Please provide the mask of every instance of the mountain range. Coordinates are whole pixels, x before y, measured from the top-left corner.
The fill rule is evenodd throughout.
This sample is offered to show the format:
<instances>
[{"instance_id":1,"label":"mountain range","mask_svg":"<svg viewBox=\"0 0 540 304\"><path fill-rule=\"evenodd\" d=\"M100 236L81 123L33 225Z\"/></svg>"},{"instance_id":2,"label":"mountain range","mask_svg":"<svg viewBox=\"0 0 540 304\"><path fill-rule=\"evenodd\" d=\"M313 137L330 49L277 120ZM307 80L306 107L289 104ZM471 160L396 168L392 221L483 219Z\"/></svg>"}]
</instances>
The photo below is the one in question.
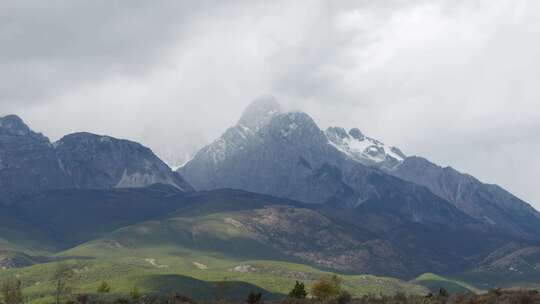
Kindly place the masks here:
<instances>
[{"instance_id":1,"label":"mountain range","mask_svg":"<svg viewBox=\"0 0 540 304\"><path fill-rule=\"evenodd\" d=\"M32 131L19 117L12 115L0 118L0 267L28 269L60 259L84 257L112 263L144 254L185 261L196 256L207 256L209 265L216 259L233 263L226 273L234 273L237 266L242 274L260 275L262 270L252 265L236 264L240 261L271 261L304 265L322 270L351 275L367 273L409 279L428 272L458 276L481 282L491 277L490 284L509 284L540 279L540 214L530 205L498 186L483 183L472 176L448 167L441 167L420 156L408 156L399 149L363 134L358 128L347 130L338 126L322 130L306 112L284 111L274 98L266 97L255 100L244 112L237 124L226 130L221 137L201 149L183 166L175 172L149 149L135 142L87 133L73 133L53 142L43 135ZM194 277L207 268L198 264ZM151 265L159 268L155 258L150 258Z\"/></svg>"},{"instance_id":2,"label":"mountain range","mask_svg":"<svg viewBox=\"0 0 540 304\"><path fill-rule=\"evenodd\" d=\"M0 118L0 202L7 204L15 197L44 190L76 188L83 189L103 189L141 187L149 186L156 183L169 184L185 191L194 190L178 174L173 171L148 148L134 142L87 133L78 133L67 135L58 141L51 144L48 138L41 134L33 131L18 117L13 115Z\"/></svg>"},{"instance_id":3,"label":"mountain range","mask_svg":"<svg viewBox=\"0 0 540 304\"><path fill-rule=\"evenodd\" d=\"M358 129L345 130L339 127L332 127L322 132L310 116L301 112L282 112L278 103L271 98L257 100L248 107L236 126L230 128L218 139L198 152L194 158L178 171L197 189L234 188L288 198L308 203L345 206L351 209L361 209L370 204L380 206L389 203L387 196L394 190L396 196L401 196L394 209L407 206L410 218L417 222L427 221L433 218L422 217L421 210L413 207L424 203L449 209L443 217L450 219L452 214L459 211L488 227L528 239L537 239L540 231L540 214L528 204L496 185L483 184L472 176L461 173L449 167L442 168L421 157L408 157L396 147L388 146L377 140L366 136Z\"/></svg>"}]
</instances>

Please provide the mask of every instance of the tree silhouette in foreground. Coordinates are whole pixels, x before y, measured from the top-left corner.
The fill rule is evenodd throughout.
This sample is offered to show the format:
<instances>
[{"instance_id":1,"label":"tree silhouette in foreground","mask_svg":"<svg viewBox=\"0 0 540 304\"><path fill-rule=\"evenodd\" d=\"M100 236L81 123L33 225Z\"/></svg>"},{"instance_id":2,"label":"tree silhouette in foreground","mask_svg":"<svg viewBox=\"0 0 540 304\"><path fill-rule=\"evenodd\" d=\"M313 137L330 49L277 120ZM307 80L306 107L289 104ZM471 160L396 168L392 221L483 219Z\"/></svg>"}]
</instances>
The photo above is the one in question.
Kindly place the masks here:
<instances>
[{"instance_id":1,"label":"tree silhouette in foreground","mask_svg":"<svg viewBox=\"0 0 540 304\"><path fill-rule=\"evenodd\" d=\"M297 281L296 282L294 288L291 290L288 296L291 298L300 299L304 299L306 298L308 294L305 288L305 287L304 283Z\"/></svg>"}]
</instances>

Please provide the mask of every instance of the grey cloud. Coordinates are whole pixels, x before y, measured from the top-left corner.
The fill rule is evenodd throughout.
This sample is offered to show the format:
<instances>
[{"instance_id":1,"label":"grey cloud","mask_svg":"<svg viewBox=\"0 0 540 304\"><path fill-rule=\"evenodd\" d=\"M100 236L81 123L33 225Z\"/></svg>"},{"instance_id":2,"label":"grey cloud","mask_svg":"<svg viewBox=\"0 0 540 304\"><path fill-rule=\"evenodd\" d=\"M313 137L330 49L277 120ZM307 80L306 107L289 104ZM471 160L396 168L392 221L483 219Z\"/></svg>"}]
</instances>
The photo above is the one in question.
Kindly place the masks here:
<instances>
[{"instance_id":1,"label":"grey cloud","mask_svg":"<svg viewBox=\"0 0 540 304\"><path fill-rule=\"evenodd\" d=\"M0 1L0 115L16 111L34 127L55 139L68 132L83 130L141 141L176 162L202 144L211 140L236 120L248 102L261 94L273 94L288 107L308 110L322 127L337 125L360 128L367 134L400 147L410 154L419 154L505 187L540 207L540 193L536 188L540 164L535 156L540 154L540 89L536 82L540 75L540 43L536 38L540 33L537 13L540 3L532 0L464 1L131 1L36 1Z\"/></svg>"},{"instance_id":2,"label":"grey cloud","mask_svg":"<svg viewBox=\"0 0 540 304\"><path fill-rule=\"evenodd\" d=\"M70 87L96 82L114 75L128 75L132 77L143 77L148 70L160 64L159 60L167 54L168 47L182 38L184 25L193 16L210 6L204 2L162 1L158 4L148 1L111 2L102 0L94 1L9 1L0 3L0 63L1 75L0 99L6 102L41 102L48 98L53 99L58 92Z\"/></svg>"}]
</instances>

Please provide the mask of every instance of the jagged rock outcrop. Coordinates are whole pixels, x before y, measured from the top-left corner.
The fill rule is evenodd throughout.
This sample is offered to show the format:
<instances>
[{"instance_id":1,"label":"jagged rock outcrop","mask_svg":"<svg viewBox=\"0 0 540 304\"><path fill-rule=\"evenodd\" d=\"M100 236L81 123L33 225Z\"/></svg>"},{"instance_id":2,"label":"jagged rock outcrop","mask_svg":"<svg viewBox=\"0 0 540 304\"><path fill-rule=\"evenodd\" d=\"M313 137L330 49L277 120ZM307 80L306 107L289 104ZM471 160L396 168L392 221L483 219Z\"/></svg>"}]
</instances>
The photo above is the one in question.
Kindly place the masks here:
<instances>
[{"instance_id":1,"label":"jagged rock outcrop","mask_svg":"<svg viewBox=\"0 0 540 304\"><path fill-rule=\"evenodd\" d=\"M69 177L61 167L56 156L54 148L47 137L39 133L33 132L18 116L12 115L0 117L0 203L8 204L15 196L22 195L46 189L52 189L63 188L73 186Z\"/></svg>"}]
</instances>

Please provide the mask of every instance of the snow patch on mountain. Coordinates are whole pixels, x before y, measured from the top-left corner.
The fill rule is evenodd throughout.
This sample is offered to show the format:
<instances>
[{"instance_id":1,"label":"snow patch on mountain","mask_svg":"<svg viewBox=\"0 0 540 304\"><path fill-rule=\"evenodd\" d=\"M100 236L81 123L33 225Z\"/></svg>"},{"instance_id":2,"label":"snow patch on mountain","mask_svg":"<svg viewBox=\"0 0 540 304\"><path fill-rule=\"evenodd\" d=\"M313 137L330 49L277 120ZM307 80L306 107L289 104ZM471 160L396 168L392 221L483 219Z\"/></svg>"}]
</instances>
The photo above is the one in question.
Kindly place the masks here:
<instances>
[{"instance_id":1,"label":"snow patch on mountain","mask_svg":"<svg viewBox=\"0 0 540 304\"><path fill-rule=\"evenodd\" d=\"M379 165L388 169L396 168L400 164L403 162L406 157L398 148L387 145L375 139L366 136L357 128L351 129L348 133L344 128L338 127L330 127L325 132L330 144L350 158L361 163L368 165Z\"/></svg>"},{"instance_id":2,"label":"snow patch on mountain","mask_svg":"<svg viewBox=\"0 0 540 304\"><path fill-rule=\"evenodd\" d=\"M245 148L245 145L249 143L256 133L250 128L239 123L235 126L230 128L219 138L209 145L199 151L197 154L205 154L210 157L214 164L218 163L226 159L237 151Z\"/></svg>"},{"instance_id":3,"label":"snow patch on mountain","mask_svg":"<svg viewBox=\"0 0 540 304\"><path fill-rule=\"evenodd\" d=\"M185 153L183 159L183 161L175 165L167 163L171 167L172 171L177 171L181 168L187 163L191 160L192 160L194 155L189 153Z\"/></svg>"}]
</instances>

